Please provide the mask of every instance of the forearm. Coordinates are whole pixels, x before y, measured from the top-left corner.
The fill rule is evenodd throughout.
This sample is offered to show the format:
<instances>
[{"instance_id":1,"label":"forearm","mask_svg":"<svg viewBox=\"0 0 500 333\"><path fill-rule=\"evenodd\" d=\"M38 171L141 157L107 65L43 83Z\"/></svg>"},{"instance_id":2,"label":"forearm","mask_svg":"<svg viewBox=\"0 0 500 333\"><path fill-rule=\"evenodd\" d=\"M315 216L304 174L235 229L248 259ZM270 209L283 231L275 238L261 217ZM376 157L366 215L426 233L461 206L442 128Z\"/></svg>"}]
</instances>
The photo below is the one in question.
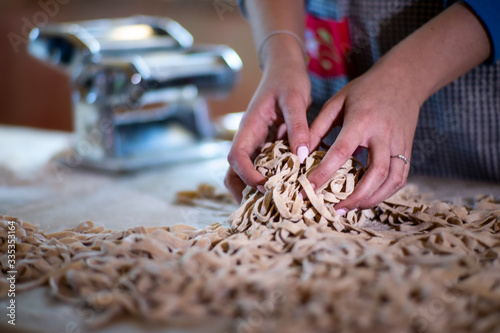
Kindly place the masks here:
<instances>
[{"instance_id":1,"label":"forearm","mask_svg":"<svg viewBox=\"0 0 500 333\"><path fill-rule=\"evenodd\" d=\"M491 48L487 34L479 20L469 9L466 5L457 3L451 6L405 39L390 51L374 66L374 70L381 69L393 77L404 76L402 88L407 86L408 92L414 95L420 105L435 92L483 62L490 56Z\"/></svg>"},{"instance_id":2,"label":"forearm","mask_svg":"<svg viewBox=\"0 0 500 333\"><path fill-rule=\"evenodd\" d=\"M257 50L264 39L270 32L280 30L286 30L291 32L298 36L303 40L304 32L304 0L247 0L245 3L253 33ZM260 56L261 65L265 68L271 65L281 63L285 61L305 66L304 52L301 45L293 36L286 34L277 34L268 39L263 45Z\"/></svg>"}]
</instances>

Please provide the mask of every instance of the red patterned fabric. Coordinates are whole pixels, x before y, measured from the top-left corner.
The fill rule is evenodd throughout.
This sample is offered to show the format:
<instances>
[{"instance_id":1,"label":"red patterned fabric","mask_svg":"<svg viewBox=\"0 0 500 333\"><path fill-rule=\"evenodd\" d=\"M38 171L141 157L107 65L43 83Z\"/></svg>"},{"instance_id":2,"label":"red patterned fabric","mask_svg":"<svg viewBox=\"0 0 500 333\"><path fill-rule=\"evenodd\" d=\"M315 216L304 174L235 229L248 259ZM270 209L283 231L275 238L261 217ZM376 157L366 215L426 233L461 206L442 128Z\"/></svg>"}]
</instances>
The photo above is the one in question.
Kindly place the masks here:
<instances>
[{"instance_id":1,"label":"red patterned fabric","mask_svg":"<svg viewBox=\"0 0 500 333\"><path fill-rule=\"evenodd\" d=\"M325 78L343 76L348 74L346 56L351 48L351 44L350 40L348 22L345 18L339 21L331 19L324 19L308 14L306 17L306 30L305 35L307 52L309 60L309 71L321 77Z\"/></svg>"}]
</instances>

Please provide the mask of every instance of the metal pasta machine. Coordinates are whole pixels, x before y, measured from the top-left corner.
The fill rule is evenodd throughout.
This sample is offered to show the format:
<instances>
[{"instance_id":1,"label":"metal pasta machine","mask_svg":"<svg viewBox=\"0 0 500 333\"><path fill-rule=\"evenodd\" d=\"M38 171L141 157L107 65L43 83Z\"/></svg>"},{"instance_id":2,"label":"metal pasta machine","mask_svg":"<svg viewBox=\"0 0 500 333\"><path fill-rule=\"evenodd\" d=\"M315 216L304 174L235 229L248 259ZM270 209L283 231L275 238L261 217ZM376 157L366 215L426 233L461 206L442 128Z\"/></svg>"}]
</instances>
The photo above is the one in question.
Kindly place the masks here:
<instances>
[{"instance_id":1,"label":"metal pasta machine","mask_svg":"<svg viewBox=\"0 0 500 333\"><path fill-rule=\"evenodd\" d=\"M175 21L167 18L144 16L135 16L130 18L106 19L48 25L34 29L31 33L28 51L31 55L64 71L70 76L73 86L74 139L72 144L73 164L81 165L116 171L132 170L165 163L212 157L227 153L229 142L214 140L214 127L209 118L206 98L227 95L237 82L242 65L241 60L234 50L224 45L195 45L191 34Z\"/></svg>"}]
</instances>

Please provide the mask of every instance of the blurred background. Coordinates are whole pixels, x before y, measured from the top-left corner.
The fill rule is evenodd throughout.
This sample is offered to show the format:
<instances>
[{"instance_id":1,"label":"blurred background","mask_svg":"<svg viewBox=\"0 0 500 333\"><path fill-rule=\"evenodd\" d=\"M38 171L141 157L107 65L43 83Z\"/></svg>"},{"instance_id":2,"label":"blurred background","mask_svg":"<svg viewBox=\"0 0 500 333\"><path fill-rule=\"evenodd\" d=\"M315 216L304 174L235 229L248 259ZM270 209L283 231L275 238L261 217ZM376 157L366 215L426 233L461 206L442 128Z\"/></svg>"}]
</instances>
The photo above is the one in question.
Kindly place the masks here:
<instances>
[{"instance_id":1,"label":"blurred background","mask_svg":"<svg viewBox=\"0 0 500 333\"><path fill-rule=\"evenodd\" d=\"M139 14L168 17L177 21L193 35L195 43L225 44L233 48L243 60L243 67L240 82L227 98L209 101L211 116L216 117L223 114L245 110L258 83L261 75L249 26L241 15L234 0L29 0L0 0L0 72L2 76L0 83L0 124L25 126L68 131L72 131L71 90L69 77L29 56L26 51L26 37L31 29L46 22L64 22L105 18L125 17Z\"/></svg>"}]
</instances>

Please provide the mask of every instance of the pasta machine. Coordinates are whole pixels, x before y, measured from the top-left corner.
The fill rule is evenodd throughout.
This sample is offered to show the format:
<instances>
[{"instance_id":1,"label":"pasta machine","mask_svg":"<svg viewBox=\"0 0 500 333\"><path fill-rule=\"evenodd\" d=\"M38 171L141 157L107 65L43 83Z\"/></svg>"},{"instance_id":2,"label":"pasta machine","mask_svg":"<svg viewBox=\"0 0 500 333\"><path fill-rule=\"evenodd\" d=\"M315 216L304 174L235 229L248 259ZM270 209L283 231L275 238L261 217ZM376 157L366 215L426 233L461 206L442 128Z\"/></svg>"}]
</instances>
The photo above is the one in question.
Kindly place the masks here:
<instances>
[{"instance_id":1,"label":"pasta machine","mask_svg":"<svg viewBox=\"0 0 500 333\"><path fill-rule=\"evenodd\" d=\"M214 140L214 126L209 118L207 98L225 96L237 83L242 64L241 60L234 50L224 45L194 45L192 35L176 22L170 19L146 16L135 16L130 18L108 19L47 25L32 30L28 50L31 55L64 71L70 76L73 86L74 139L72 145L72 163L115 171L130 170L165 163L212 157L227 153L229 142Z\"/></svg>"}]
</instances>

